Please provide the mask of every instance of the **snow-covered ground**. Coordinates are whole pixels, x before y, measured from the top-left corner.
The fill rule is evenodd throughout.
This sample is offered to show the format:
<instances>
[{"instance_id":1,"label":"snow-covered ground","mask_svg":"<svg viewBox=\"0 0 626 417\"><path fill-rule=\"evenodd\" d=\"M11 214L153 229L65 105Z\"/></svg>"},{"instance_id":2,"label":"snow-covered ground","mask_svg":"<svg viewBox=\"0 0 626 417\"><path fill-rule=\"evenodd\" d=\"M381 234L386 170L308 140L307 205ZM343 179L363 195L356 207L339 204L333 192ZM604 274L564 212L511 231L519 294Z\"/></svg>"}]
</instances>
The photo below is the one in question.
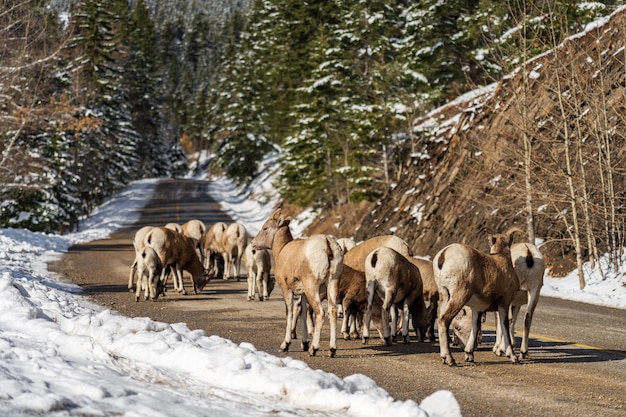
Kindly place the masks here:
<instances>
[{"instance_id":1,"label":"snow-covered ground","mask_svg":"<svg viewBox=\"0 0 626 417\"><path fill-rule=\"evenodd\" d=\"M272 356L246 343L237 345L221 337L190 330L183 324L170 325L143 318L128 318L88 302L77 286L63 282L46 269L46 262L59 256L73 244L107 237L112 231L138 220L138 211L153 193L157 181L147 180L136 183L103 204L81 226L82 231L64 236L49 235L17 229L0 229L0 415L21 416L173 416L374 416L385 415L408 416L460 416L459 406L452 392L439 390L420 402L395 400L365 375L354 375L344 378L310 368L302 361ZM225 178L212 180L211 193L234 219L243 221L255 234L273 209L277 197L271 187L271 172L248 189L237 189ZM587 288L580 292L576 273L560 280L547 277L542 294L626 309L626 290L623 271L603 277L593 271L587 271ZM312 217L308 213L293 221L295 235L301 232Z\"/></svg>"}]
</instances>

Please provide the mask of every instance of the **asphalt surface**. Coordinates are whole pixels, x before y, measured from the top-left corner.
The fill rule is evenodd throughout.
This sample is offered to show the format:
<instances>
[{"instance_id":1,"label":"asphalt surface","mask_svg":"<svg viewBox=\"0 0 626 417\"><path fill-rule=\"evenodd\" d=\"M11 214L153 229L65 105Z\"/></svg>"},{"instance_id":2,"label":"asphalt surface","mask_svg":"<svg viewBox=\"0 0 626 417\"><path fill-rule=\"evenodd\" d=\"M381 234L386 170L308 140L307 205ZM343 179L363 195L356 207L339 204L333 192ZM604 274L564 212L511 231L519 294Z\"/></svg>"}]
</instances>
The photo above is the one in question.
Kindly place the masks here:
<instances>
[{"instance_id":1,"label":"asphalt surface","mask_svg":"<svg viewBox=\"0 0 626 417\"><path fill-rule=\"evenodd\" d=\"M492 314L485 325L483 342L475 356L476 364L463 364L463 354L457 347L451 350L460 366L453 368L441 364L437 342L420 343L413 338L410 343L387 346L375 337L365 346L359 341L343 341L339 334L336 358L328 358L328 322L324 326L320 350L315 358L300 350L299 340L294 341L289 352L277 352L284 335L285 306L278 288L273 291L268 301L247 301L245 276L239 281L213 280L200 295L179 295L170 287L166 295L155 302L141 300L137 302L127 288L129 270L133 260L132 235L143 225L163 225L169 222L183 223L192 218L199 218L208 225L218 221L232 222L207 195L205 182L186 180L170 180L161 183L154 198L143 211L140 221L131 227L114 233L108 239L77 245L49 267L68 280L81 285L90 301L130 317L149 317L157 321L172 323L184 322L192 329L202 329L209 335L218 335L238 343L250 343L258 349L280 357L288 356L305 361L310 367L333 373L341 377L359 373L367 375L396 399L420 401L438 389L450 390L460 403L463 416L626 416L626 311L546 298L540 299L535 315L530 342L530 358L515 366L491 353L494 331ZM190 283L188 279L186 285L190 293Z\"/></svg>"}]
</instances>

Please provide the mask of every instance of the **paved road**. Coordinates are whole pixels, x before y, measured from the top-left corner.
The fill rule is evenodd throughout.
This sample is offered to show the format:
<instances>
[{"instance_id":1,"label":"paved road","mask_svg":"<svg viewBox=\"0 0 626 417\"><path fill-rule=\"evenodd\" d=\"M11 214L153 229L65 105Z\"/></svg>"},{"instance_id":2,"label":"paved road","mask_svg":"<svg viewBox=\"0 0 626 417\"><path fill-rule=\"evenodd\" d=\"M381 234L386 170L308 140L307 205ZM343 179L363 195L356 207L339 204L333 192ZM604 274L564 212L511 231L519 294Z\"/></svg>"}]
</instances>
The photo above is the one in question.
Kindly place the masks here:
<instances>
[{"instance_id":1,"label":"paved road","mask_svg":"<svg viewBox=\"0 0 626 417\"><path fill-rule=\"evenodd\" d=\"M197 217L208 223L231 220L219 211L219 206L206 195L206 183L186 180L172 180L161 183L153 201L146 207L138 224L114 234L108 239L78 245L49 267L81 286L94 302L131 317L150 317L155 320L173 323L185 322L193 329L198 329L227 338L237 343L249 342L259 349L278 356L288 356L305 361L313 368L334 373L341 377L357 373L368 375L395 398L419 401L436 390L445 389L451 390L459 402L465 416L626 416L626 311L546 298L540 299L533 325L530 347L531 359L517 366L493 355L489 349L494 337L492 317L487 324L483 343L476 355L477 365L462 364L463 354L457 348L452 351L460 366L452 369L441 364L437 343L412 343L387 346L375 340L364 346L358 341L339 340L337 358L328 358L328 323L324 329L318 357L309 357L294 340L290 353L277 352L284 333L284 302L276 289L268 302L246 301L246 281L211 281L200 295L181 296L171 290L156 302L136 301L127 289L128 272L133 259L131 240L134 232L144 225L160 225L171 221L182 222Z\"/></svg>"}]
</instances>

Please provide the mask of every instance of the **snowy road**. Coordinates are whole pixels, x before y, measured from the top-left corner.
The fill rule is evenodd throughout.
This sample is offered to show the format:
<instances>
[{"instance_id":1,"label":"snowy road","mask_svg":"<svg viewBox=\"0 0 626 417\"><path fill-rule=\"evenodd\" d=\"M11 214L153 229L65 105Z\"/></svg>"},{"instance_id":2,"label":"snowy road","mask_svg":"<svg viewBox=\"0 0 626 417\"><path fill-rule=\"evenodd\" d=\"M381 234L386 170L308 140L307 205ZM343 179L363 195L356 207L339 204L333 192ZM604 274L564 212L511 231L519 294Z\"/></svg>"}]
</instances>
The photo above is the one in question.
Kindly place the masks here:
<instances>
[{"instance_id":1,"label":"snowy road","mask_svg":"<svg viewBox=\"0 0 626 417\"><path fill-rule=\"evenodd\" d=\"M276 352L283 333L284 307L280 294L275 290L269 302L245 302L246 282L211 282L202 294L195 296L178 296L171 291L156 303L135 301L126 288L129 267L133 257L131 242L133 232L145 224L158 225L172 221L183 222L192 218L200 218L208 224L217 221L229 221L219 210L219 206L207 198L203 183L183 180L162 182L153 202L146 207L138 224L130 229L121 230L107 239L76 246L53 267L69 279L82 285L95 302L119 311L128 316L148 316L155 320L173 323L186 321L191 329L203 329L209 334L216 334L238 343L247 342L276 356L288 356L305 361L312 367L331 372L341 377L358 373L366 374L398 400L412 399L418 402L436 390L450 390L461 405L463 416L498 416L519 414L531 416L580 415L623 416L626 411L626 311L546 298L540 299L533 325L530 347L531 358L520 365L512 365L490 353L490 343L493 339L493 327L486 323L484 344L476 355L477 365L462 365L463 354L455 348L453 354L461 365L455 369L441 365L437 343L413 343L388 347L373 340L367 347L356 341L339 341L337 357L332 359L326 357L328 326L323 334L320 356L312 358L297 349L297 343L292 344L292 351L286 354Z\"/></svg>"}]
</instances>

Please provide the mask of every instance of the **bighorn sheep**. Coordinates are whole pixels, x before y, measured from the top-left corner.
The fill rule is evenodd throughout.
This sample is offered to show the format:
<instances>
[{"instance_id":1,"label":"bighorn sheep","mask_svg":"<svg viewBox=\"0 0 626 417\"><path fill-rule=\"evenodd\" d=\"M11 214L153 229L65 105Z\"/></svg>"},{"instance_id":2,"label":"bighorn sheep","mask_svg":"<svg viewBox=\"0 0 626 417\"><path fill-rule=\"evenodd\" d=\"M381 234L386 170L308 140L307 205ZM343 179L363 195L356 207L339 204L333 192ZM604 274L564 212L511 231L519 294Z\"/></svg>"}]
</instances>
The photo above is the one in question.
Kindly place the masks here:
<instances>
[{"instance_id":1,"label":"bighorn sheep","mask_svg":"<svg viewBox=\"0 0 626 417\"><path fill-rule=\"evenodd\" d=\"M437 323L439 336L440 354L445 364L452 366L456 364L450 352L450 339L448 333L451 322L464 305L468 305L472 310L472 330L464 350L466 363L475 361L473 353L481 315L495 303L499 313L499 322L502 329L506 355L510 358L511 362L518 362L510 339L509 324L506 319L510 305L519 287L519 281L511 261L510 246L512 242L512 233L518 229L512 229L505 233L490 235L491 246L489 255L463 244L452 244L439 251L433 260L433 267L435 280L439 289L440 301Z\"/></svg>"},{"instance_id":2,"label":"bighorn sheep","mask_svg":"<svg viewBox=\"0 0 626 417\"><path fill-rule=\"evenodd\" d=\"M302 341L303 350L308 350L310 355L314 356L319 348L320 337L325 315L320 293L326 292L327 296L330 321L330 334L329 355L334 358L336 351L336 332L337 316L336 301L338 281L343 265L343 252L333 236L317 234L304 239L294 239L289 228L290 217L283 216L280 207L268 218L252 242L252 247L256 249L272 249L275 261L275 280L282 290L287 312L285 338L280 347L281 351L287 351L292 340L291 331L294 309L294 298L301 295L302 303L301 311ZM306 319L307 303L311 305L315 318L313 340L309 347Z\"/></svg>"},{"instance_id":3,"label":"bighorn sheep","mask_svg":"<svg viewBox=\"0 0 626 417\"><path fill-rule=\"evenodd\" d=\"M164 227L157 227L148 232L144 239L144 244L154 249L158 255L163 267L160 279L164 284L168 275L166 273L168 265L174 269L174 289L186 295L183 282L183 270L188 271L191 275L194 288L194 293L201 291L214 274L214 271L208 271L204 268L197 255L195 248L196 246L194 240L181 234Z\"/></svg>"},{"instance_id":4,"label":"bighorn sheep","mask_svg":"<svg viewBox=\"0 0 626 417\"><path fill-rule=\"evenodd\" d=\"M238 280L240 275L241 260L248 241L246 228L241 223L232 223L227 227L222 236L221 244L220 244L224 258L225 270L224 275L224 279L228 279L232 277Z\"/></svg>"},{"instance_id":5,"label":"bighorn sheep","mask_svg":"<svg viewBox=\"0 0 626 417\"><path fill-rule=\"evenodd\" d=\"M135 277L137 272L139 252L143 249L144 245L144 238L149 231L153 229L153 226L144 226L136 232L133 238L133 244L135 252L135 258L131 267L129 277L128 288L130 292L134 291L135 287Z\"/></svg>"},{"instance_id":6,"label":"bighorn sheep","mask_svg":"<svg viewBox=\"0 0 626 417\"><path fill-rule=\"evenodd\" d=\"M437 316L437 312L439 297L438 288L434 278L433 266L432 261L422 258L410 256L406 258L419 269L423 287L423 300L427 303L427 315L429 323L424 335L420 330L420 324L416 321L416 317L420 317L417 313L421 307L421 305L411 306L410 310L413 322L413 327L416 332L420 331L420 338L428 337L429 341L435 342L435 323Z\"/></svg>"},{"instance_id":7,"label":"bighorn sheep","mask_svg":"<svg viewBox=\"0 0 626 417\"><path fill-rule=\"evenodd\" d=\"M255 293L258 293L260 301L268 300L273 287L270 282L269 278L271 266L271 258L269 250L265 249L254 249L250 243L246 248L245 252L245 256L247 271L248 295L248 301L255 299Z\"/></svg>"},{"instance_id":8,"label":"bighorn sheep","mask_svg":"<svg viewBox=\"0 0 626 417\"><path fill-rule=\"evenodd\" d=\"M345 253L343 261L344 266L339 281L339 286L337 302L341 303L344 311L341 329L344 339L349 340L350 338L359 339L357 324L361 320L367 307L367 296L364 265L366 256L379 247L388 247L393 249L405 256L411 256L412 252L407 243L399 237L391 235L384 235L371 238L357 245ZM378 297L375 297L374 303L379 301Z\"/></svg>"},{"instance_id":9,"label":"bighorn sheep","mask_svg":"<svg viewBox=\"0 0 626 417\"><path fill-rule=\"evenodd\" d=\"M152 301L157 301L159 293L159 282L163 267L157 253L150 247L145 246L141 249L137 256L137 284L135 299L139 301L141 289L144 289L144 297L147 301L149 296Z\"/></svg>"},{"instance_id":10,"label":"bighorn sheep","mask_svg":"<svg viewBox=\"0 0 626 417\"><path fill-rule=\"evenodd\" d=\"M511 304L508 315L511 343L515 345L514 328L519 311L522 306L527 304L522 342L520 349L521 357L525 359L528 355L528 340L534 312L543 282L545 267L543 256L537 247L529 243L516 243L511 248L511 259L521 285ZM465 346L472 326L471 321L464 317L461 311L453 320L452 324L454 335ZM496 326L496 340L492 351L500 357L505 352L504 341L502 337L501 328ZM471 313L468 307L463 308Z\"/></svg>"},{"instance_id":11,"label":"bighorn sheep","mask_svg":"<svg viewBox=\"0 0 626 417\"><path fill-rule=\"evenodd\" d=\"M537 247L530 243L518 243L511 246L511 259L519 281L519 289L514 299L511 304L508 316L509 320L511 342L513 346L515 345L514 332L515 323L521 306L527 304L524 323L523 337L520 349L521 357L525 359L528 355L528 340L533 316L539 297L545 271L545 262L543 256ZM498 326L496 340L493 351L499 356L505 351L504 341L502 337L501 330Z\"/></svg>"},{"instance_id":12,"label":"bighorn sheep","mask_svg":"<svg viewBox=\"0 0 626 417\"><path fill-rule=\"evenodd\" d=\"M202 245L204 241L204 236L206 232L206 228L205 224L201 220L193 219L188 221L181 226L182 234L195 240L196 244L196 250L198 254L200 260L202 261L204 256Z\"/></svg>"},{"instance_id":13,"label":"bighorn sheep","mask_svg":"<svg viewBox=\"0 0 626 417\"><path fill-rule=\"evenodd\" d=\"M222 222L216 222L206 232L203 239L203 259L205 268L210 269L214 269L222 272L218 275L223 275L223 264L224 258L222 254L221 242L223 233L224 233L227 227L226 223Z\"/></svg>"},{"instance_id":14,"label":"bighorn sheep","mask_svg":"<svg viewBox=\"0 0 626 417\"><path fill-rule=\"evenodd\" d=\"M423 287L419 269L403 255L390 248L381 247L371 252L365 259L365 275L368 297L368 303L364 319L363 336L364 344L369 340L369 326L371 318L374 295L377 294L383 301L381 313L382 318L383 336L387 345L391 345L391 341L396 339L397 323L397 315L395 311L396 307L402 310L402 335L404 343L409 343L409 310L412 305L415 309L413 318L423 335L429 321L426 315L426 308L423 297ZM391 327L389 322L391 312Z\"/></svg>"}]
</instances>

